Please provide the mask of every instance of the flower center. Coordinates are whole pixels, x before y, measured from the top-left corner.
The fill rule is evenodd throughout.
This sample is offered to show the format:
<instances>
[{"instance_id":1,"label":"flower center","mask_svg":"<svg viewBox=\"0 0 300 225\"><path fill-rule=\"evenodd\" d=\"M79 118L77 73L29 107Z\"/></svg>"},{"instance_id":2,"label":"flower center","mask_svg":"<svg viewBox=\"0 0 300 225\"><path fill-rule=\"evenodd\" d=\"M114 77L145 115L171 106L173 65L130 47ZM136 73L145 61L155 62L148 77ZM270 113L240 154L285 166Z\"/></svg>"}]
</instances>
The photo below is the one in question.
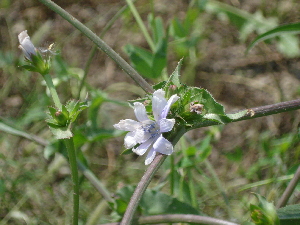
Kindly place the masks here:
<instances>
[{"instance_id":1,"label":"flower center","mask_svg":"<svg viewBox=\"0 0 300 225\"><path fill-rule=\"evenodd\" d=\"M150 120L146 120L148 121L143 121L142 124L142 129L145 133L149 133L151 134L151 138L155 137L156 135L160 133L160 128L158 124L154 121Z\"/></svg>"}]
</instances>

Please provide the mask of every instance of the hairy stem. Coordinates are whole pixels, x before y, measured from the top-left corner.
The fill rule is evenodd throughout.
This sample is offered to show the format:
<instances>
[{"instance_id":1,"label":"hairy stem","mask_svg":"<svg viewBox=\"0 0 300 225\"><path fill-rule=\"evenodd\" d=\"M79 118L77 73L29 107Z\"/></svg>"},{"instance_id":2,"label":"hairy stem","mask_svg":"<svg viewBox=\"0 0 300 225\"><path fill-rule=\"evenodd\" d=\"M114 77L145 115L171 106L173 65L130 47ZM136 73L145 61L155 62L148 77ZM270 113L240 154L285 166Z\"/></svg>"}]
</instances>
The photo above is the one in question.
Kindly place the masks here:
<instances>
[{"instance_id":1,"label":"hairy stem","mask_svg":"<svg viewBox=\"0 0 300 225\"><path fill-rule=\"evenodd\" d=\"M251 119L271 115L294 110L300 109L300 99L296 99L296 100L287 101L269 105L261 106L253 108L246 109L247 111L246 115L238 119L233 120L230 122L234 122ZM193 127L193 129L197 128L210 126L215 125L219 125L219 123L214 121L208 121L208 120L201 123L196 127ZM228 113L231 114L237 113L243 111L245 110L240 110L240 111L232 113Z\"/></svg>"},{"instance_id":2,"label":"hairy stem","mask_svg":"<svg viewBox=\"0 0 300 225\"><path fill-rule=\"evenodd\" d=\"M127 207L126 211L120 224L123 225L128 225L132 223L133 216L139 203L142 196L146 190L154 175L159 168L167 157L167 155L158 154L150 165L147 169L137 186L133 194Z\"/></svg>"},{"instance_id":3,"label":"hairy stem","mask_svg":"<svg viewBox=\"0 0 300 225\"><path fill-rule=\"evenodd\" d=\"M196 215L186 214L165 214L167 215L162 215L148 216L142 217L138 220L139 224L148 224L169 223L194 223L198 224L217 225L236 225L238 224L210 217Z\"/></svg>"},{"instance_id":4,"label":"hairy stem","mask_svg":"<svg viewBox=\"0 0 300 225\"><path fill-rule=\"evenodd\" d=\"M71 139L64 139L64 142L67 148L70 166L71 168L71 170L73 185L73 225L78 225L79 211L79 185L78 172L76 156L76 152L74 147L73 138L69 138Z\"/></svg>"},{"instance_id":5,"label":"hairy stem","mask_svg":"<svg viewBox=\"0 0 300 225\"><path fill-rule=\"evenodd\" d=\"M47 74L43 76L47 86L48 87L53 100L55 105L57 109L61 110L62 109L62 105L59 98L54 85L51 77L49 74Z\"/></svg>"},{"instance_id":6,"label":"hairy stem","mask_svg":"<svg viewBox=\"0 0 300 225\"><path fill-rule=\"evenodd\" d=\"M61 16L81 32L93 42L103 51L119 65L146 93L152 93L153 89L136 71L121 57L111 48L100 38L88 28L67 12L59 6L50 0L39 0L42 4L46 5L49 8L54 11Z\"/></svg>"},{"instance_id":7,"label":"hairy stem","mask_svg":"<svg viewBox=\"0 0 300 225\"><path fill-rule=\"evenodd\" d=\"M280 208L285 206L288 201L288 200L296 187L300 179L300 165L297 170L289 184L281 197L278 202L276 206L276 208Z\"/></svg>"},{"instance_id":8,"label":"hairy stem","mask_svg":"<svg viewBox=\"0 0 300 225\"><path fill-rule=\"evenodd\" d=\"M167 155L158 154L150 165L145 172L143 176L139 182L133 194L127 207L126 211L120 224L123 225L128 225L132 223L133 217L142 196L146 190L156 172L165 160L167 156ZM170 138L171 141L174 147L176 143L177 143L181 136L185 133L185 129L180 129L175 135L175 136Z\"/></svg>"},{"instance_id":9,"label":"hairy stem","mask_svg":"<svg viewBox=\"0 0 300 225\"><path fill-rule=\"evenodd\" d=\"M212 225L237 225L239 224L235 223L215 218L204 216L195 215L189 214L167 214L163 215L145 216L140 217L137 222L137 224L151 224L172 223L190 223ZM119 225L122 223L107 223L105 224L101 224L104 225Z\"/></svg>"}]
</instances>

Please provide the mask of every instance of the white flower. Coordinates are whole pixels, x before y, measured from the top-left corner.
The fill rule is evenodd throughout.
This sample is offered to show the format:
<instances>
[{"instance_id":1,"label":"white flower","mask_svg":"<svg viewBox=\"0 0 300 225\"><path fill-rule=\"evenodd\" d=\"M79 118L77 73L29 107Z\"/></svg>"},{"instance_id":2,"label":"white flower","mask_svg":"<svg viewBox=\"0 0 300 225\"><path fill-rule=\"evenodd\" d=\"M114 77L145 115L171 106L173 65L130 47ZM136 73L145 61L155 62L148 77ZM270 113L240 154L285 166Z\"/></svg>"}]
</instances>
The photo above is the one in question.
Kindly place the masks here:
<instances>
[{"instance_id":1,"label":"white flower","mask_svg":"<svg viewBox=\"0 0 300 225\"><path fill-rule=\"evenodd\" d=\"M31 60L31 55L36 55L36 49L32 43L29 36L28 37L27 30L24 30L26 31L22 31L18 36L19 42L20 43L19 47L23 52L24 53L26 58L30 60Z\"/></svg>"},{"instance_id":2,"label":"white flower","mask_svg":"<svg viewBox=\"0 0 300 225\"><path fill-rule=\"evenodd\" d=\"M133 147L137 144L141 144L137 148L133 148L133 152L139 155L143 155L150 147L150 150L147 156L145 161L145 165L150 164L153 160L157 152L167 155L172 154L173 150L172 142L170 142L162 136L162 133L171 131L175 123L175 119L166 119L168 113L172 104L176 102L180 98L176 95L172 95L168 102L165 98L165 91L159 89L153 93L152 106L153 113L155 121L149 119L147 115L145 107L142 103L138 102L134 102L134 112L138 121L133 120L129 119L123 120L113 126L117 129L127 131L131 131L125 136L124 143L125 147L129 149Z\"/></svg>"}]
</instances>

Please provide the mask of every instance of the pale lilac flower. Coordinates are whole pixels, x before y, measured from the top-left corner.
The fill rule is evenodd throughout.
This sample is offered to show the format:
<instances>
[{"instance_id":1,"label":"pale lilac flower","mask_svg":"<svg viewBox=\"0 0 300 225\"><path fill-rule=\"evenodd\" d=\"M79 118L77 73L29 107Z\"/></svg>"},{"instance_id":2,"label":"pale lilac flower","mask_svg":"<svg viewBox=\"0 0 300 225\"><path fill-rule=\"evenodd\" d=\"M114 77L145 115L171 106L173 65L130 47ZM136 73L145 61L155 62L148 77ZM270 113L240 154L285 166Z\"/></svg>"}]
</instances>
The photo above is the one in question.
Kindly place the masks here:
<instances>
[{"instance_id":1,"label":"pale lilac flower","mask_svg":"<svg viewBox=\"0 0 300 225\"><path fill-rule=\"evenodd\" d=\"M19 42L20 43L19 47L23 52L28 60L31 60L31 55L36 55L36 49L32 43L29 36L28 37L27 30L24 30L26 31L22 31L18 36Z\"/></svg>"},{"instance_id":2,"label":"pale lilac flower","mask_svg":"<svg viewBox=\"0 0 300 225\"><path fill-rule=\"evenodd\" d=\"M113 125L117 129L126 131L130 131L125 137L124 144L127 149L133 148L132 151L139 155L143 155L149 148L150 150L145 161L145 165L150 164L153 160L157 152L167 155L172 154L173 150L172 143L163 137L162 133L171 131L175 123L175 119L166 119L169 111L172 104L176 102L180 98L176 95L172 95L168 101L164 98L166 92L160 89L153 93L152 104L152 108L153 114L155 121L149 119L147 115L145 107L142 103L138 102L134 102L134 112L136 117L138 121L133 120L129 119L122 120L117 124ZM134 148L133 147L138 144L140 144L138 147Z\"/></svg>"}]
</instances>

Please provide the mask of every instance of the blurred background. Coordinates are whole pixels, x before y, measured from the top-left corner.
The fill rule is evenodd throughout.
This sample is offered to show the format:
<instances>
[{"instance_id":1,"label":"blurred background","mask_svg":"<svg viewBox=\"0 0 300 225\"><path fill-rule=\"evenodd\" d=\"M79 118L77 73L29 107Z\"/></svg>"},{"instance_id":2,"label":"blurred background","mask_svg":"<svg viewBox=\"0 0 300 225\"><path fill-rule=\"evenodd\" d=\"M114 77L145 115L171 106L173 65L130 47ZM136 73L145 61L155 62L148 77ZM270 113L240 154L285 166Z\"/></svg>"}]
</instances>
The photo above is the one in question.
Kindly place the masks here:
<instances>
[{"instance_id":1,"label":"blurred background","mask_svg":"<svg viewBox=\"0 0 300 225\"><path fill-rule=\"evenodd\" d=\"M55 43L51 74L62 102L72 99L86 99L87 93L92 106L82 113L74 127L75 143L80 152L79 158L108 189L113 197L118 198L116 191L127 185L136 185L145 170L144 159L133 154L122 155L124 134L113 130L112 126L121 119L134 118L133 111L125 101L144 96L144 92L109 58L99 50L95 50L92 42L61 17L36 0L1 0L0 5L0 207L0 224L67 224L72 215L72 199L70 171L64 156L65 150L61 143L54 139L45 122L47 107L53 105L40 75L20 68L24 63L24 57L18 46L17 34L26 29L35 46L45 48ZM223 104L228 112L295 99L299 96L300 87L299 36L295 34L286 34L258 44L245 56L246 48L256 36L282 24L299 22L300 2L291 0L249 1L230 0L218 1L200 0L196 1L136 0L135 5L154 42L153 49L148 43L125 1L111 0L84 0L68 1L56 0L55 2L87 26L137 69L151 85L166 79L173 71L179 60L183 58L181 77L182 83L207 89L217 101ZM178 143L174 157L175 166L173 172L175 178L172 195L182 201L188 203L209 216L240 221L246 220L248 203L252 198L249 192L257 192L276 202L299 164L300 147L298 138L299 112L295 111L256 119L191 131ZM85 177L81 174L81 224L94 224L110 221L117 218L101 195ZM167 159L150 186L170 194L170 161ZM294 193L289 203L299 203L300 186ZM116 19L107 30L103 31L117 14ZM145 58L154 60L147 64ZM38 138L38 142L30 140L34 137Z\"/></svg>"}]
</instances>

